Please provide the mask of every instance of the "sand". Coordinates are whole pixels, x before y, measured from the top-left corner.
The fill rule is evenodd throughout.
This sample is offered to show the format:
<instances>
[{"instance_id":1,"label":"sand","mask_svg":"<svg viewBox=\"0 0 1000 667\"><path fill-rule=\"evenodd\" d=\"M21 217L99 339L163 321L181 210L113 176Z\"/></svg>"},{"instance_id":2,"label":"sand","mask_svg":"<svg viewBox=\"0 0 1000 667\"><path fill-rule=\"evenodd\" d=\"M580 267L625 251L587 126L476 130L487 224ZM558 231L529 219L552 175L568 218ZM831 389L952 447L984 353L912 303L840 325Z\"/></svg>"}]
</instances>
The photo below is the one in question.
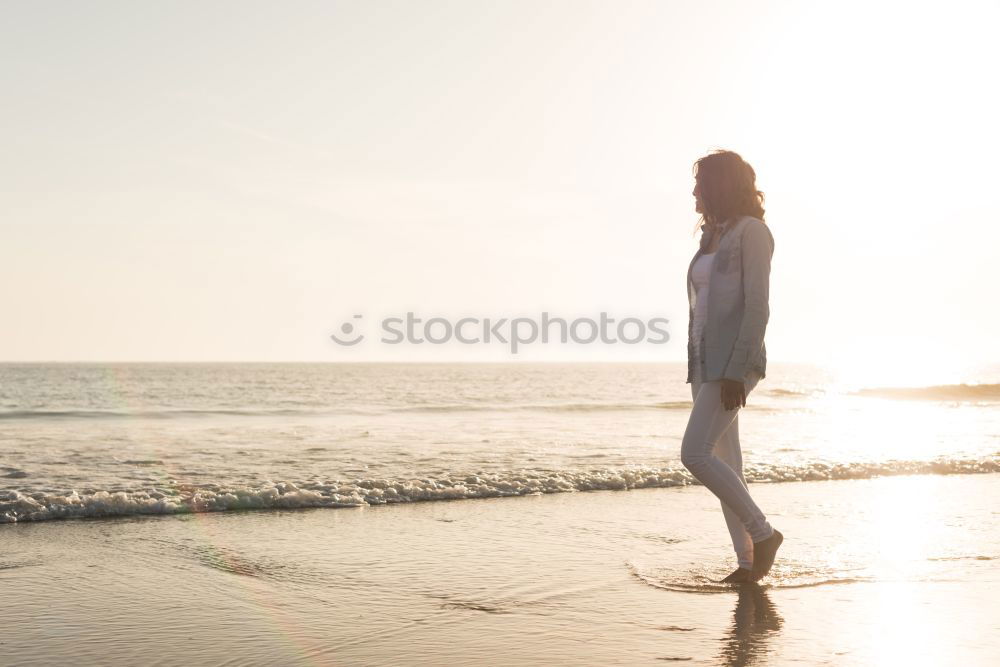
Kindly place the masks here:
<instances>
[{"instance_id":1,"label":"sand","mask_svg":"<svg viewBox=\"0 0 1000 667\"><path fill-rule=\"evenodd\" d=\"M0 627L0 664L218 665L632 665L682 661L686 664L988 664L1000 657L1000 474L982 474L751 485L756 500L786 537L772 576L761 587L713 585L736 565L717 500L703 487L589 492L342 509L240 512L9 524L0 526Z\"/></svg>"}]
</instances>

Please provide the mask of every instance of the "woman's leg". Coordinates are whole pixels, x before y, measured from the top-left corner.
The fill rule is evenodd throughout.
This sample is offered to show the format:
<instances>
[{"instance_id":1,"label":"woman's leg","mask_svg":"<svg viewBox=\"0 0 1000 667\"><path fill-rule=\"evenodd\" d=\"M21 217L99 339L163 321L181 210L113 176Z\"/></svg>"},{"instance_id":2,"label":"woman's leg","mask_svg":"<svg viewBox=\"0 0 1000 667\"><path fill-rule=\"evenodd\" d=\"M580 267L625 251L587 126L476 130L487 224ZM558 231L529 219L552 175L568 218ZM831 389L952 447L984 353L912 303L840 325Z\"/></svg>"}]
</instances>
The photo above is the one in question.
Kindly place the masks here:
<instances>
[{"instance_id":1,"label":"woman's leg","mask_svg":"<svg viewBox=\"0 0 1000 667\"><path fill-rule=\"evenodd\" d=\"M696 385L692 383L694 403L682 444L681 459L686 468L719 498L723 505L735 514L739 522L751 537L753 542L760 542L772 536L773 529L751 497L743 479L732 467L715 455L714 451L728 429L734 424L739 408L726 411L721 404L721 384L717 382L703 382ZM748 393L757 383L752 381L747 386Z\"/></svg>"},{"instance_id":2,"label":"woman's leg","mask_svg":"<svg viewBox=\"0 0 1000 667\"><path fill-rule=\"evenodd\" d=\"M737 557L739 567L750 570L753 562L753 540L735 512L724 502L720 501L722 509ZM736 473L746 488L746 483L742 470L742 455L739 440L739 415L737 414L732 424L723 434L715 450L716 455Z\"/></svg>"},{"instance_id":3,"label":"woman's leg","mask_svg":"<svg viewBox=\"0 0 1000 667\"><path fill-rule=\"evenodd\" d=\"M748 570L752 570L753 554L753 544L752 539L735 512L728 507L724 502L720 501L723 512L737 556L738 566ZM742 474L742 456L738 439L738 413L731 427L726 430L716 449L717 456L738 473L745 486L745 480ZM696 372L692 385L692 400L696 399L701 382Z\"/></svg>"}]
</instances>

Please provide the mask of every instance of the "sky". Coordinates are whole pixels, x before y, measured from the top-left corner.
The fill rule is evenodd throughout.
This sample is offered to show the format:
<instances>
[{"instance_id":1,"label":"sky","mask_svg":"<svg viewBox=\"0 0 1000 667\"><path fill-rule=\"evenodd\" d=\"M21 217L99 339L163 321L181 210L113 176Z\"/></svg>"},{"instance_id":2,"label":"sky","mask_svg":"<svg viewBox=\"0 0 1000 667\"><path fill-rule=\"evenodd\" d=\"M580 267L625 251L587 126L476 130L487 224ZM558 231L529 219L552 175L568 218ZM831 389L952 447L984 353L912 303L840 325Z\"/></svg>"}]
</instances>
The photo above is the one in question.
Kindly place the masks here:
<instances>
[{"instance_id":1,"label":"sky","mask_svg":"<svg viewBox=\"0 0 1000 667\"><path fill-rule=\"evenodd\" d=\"M997 359L1000 216L997 207L1000 95L995 84L1000 6L994 2L772 2L166 2L4 3L0 25L0 305L0 359L10 361L684 360L686 352L686 270L696 247L692 163L717 147L737 151L754 167L774 239L768 360L825 363L911 374ZM384 316L535 318L543 311L561 317L667 317L671 339L666 345L528 345L517 355L498 345L385 345L373 335ZM345 321L369 328L362 344L343 347L330 341Z\"/></svg>"}]
</instances>

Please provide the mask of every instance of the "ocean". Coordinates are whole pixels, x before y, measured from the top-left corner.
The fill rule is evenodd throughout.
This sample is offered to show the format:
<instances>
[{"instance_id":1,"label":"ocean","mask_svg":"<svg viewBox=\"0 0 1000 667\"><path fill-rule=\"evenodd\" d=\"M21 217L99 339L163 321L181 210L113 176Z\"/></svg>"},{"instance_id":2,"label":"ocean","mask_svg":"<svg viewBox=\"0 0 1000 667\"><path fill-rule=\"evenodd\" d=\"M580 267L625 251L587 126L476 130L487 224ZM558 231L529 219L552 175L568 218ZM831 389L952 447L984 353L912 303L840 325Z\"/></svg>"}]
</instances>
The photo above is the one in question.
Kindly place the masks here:
<instances>
[{"instance_id":1,"label":"ocean","mask_svg":"<svg viewBox=\"0 0 1000 667\"><path fill-rule=\"evenodd\" d=\"M585 491L681 486L695 483L678 458L691 401L685 363L621 364L51 363L0 363L0 522L258 509L328 508ZM957 383L920 386L850 386L835 380L837 370L773 362L738 418L747 480L754 483L852 479L914 474L937 475L1000 472L1000 367L984 366Z\"/></svg>"}]
</instances>

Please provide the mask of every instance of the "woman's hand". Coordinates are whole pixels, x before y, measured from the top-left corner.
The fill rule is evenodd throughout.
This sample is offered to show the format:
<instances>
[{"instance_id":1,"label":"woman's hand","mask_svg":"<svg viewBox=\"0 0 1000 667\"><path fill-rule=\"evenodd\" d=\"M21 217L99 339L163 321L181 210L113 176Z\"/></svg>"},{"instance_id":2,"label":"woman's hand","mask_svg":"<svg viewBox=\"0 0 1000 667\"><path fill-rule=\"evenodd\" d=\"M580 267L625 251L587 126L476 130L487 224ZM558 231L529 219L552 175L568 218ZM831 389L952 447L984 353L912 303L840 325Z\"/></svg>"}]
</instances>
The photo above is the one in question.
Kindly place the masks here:
<instances>
[{"instance_id":1,"label":"woman's hand","mask_svg":"<svg viewBox=\"0 0 1000 667\"><path fill-rule=\"evenodd\" d=\"M729 379L722 379L720 383L721 385L721 401L725 410L732 410L738 407L745 407L746 401L745 387L743 382Z\"/></svg>"}]
</instances>

